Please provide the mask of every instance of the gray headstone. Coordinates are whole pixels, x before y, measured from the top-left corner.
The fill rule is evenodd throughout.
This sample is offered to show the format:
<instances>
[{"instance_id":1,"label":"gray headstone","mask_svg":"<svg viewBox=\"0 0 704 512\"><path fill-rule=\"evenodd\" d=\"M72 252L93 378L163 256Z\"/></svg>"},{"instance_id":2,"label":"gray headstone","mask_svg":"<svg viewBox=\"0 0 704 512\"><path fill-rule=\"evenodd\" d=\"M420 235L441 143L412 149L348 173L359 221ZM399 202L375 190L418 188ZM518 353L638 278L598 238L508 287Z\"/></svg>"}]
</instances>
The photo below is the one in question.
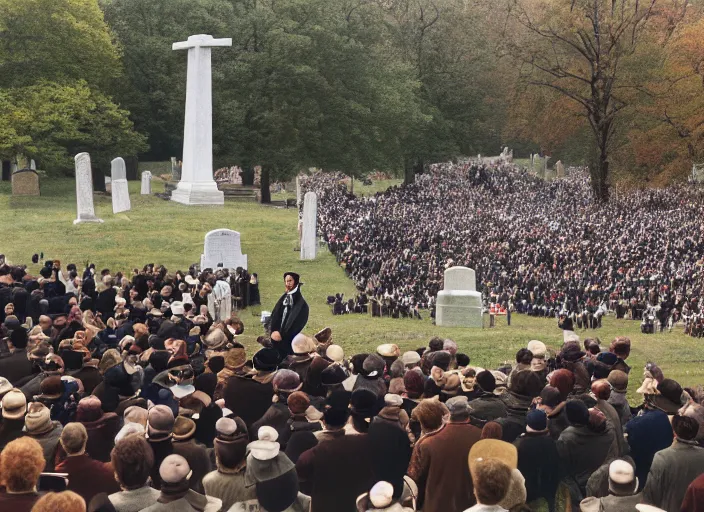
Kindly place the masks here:
<instances>
[{"instance_id":1,"label":"gray headstone","mask_svg":"<svg viewBox=\"0 0 704 512\"><path fill-rule=\"evenodd\" d=\"M204 246L204 251L201 257L201 269L208 268L216 268L221 265L225 268L230 269L236 269L237 267L248 268L248 264L247 255L242 255L240 233L229 229L218 229L209 232L205 235Z\"/></svg>"},{"instance_id":2,"label":"gray headstone","mask_svg":"<svg viewBox=\"0 0 704 512\"><path fill-rule=\"evenodd\" d=\"M36 163L34 159L31 159L29 168L36 171L37 167L36 168Z\"/></svg>"},{"instance_id":3,"label":"gray headstone","mask_svg":"<svg viewBox=\"0 0 704 512\"><path fill-rule=\"evenodd\" d=\"M111 161L111 177L113 214L131 210L131 205L128 187L128 183L126 179L126 167L124 159L119 156Z\"/></svg>"},{"instance_id":4,"label":"gray headstone","mask_svg":"<svg viewBox=\"0 0 704 512\"><path fill-rule=\"evenodd\" d=\"M476 291L476 278L474 270L466 267L453 267L445 270L444 281L444 289L437 294L436 325L447 327L483 327L482 304L482 298L481 293Z\"/></svg>"},{"instance_id":5,"label":"gray headstone","mask_svg":"<svg viewBox=\"0 0 704 512\"><path fill-rule=\"evenodd\" d=\"M12 196L40 196L39 177L36 171L32 169L23 169L12 174L11 178L12 184Z\"/></svg>"},{"instance_id":6,"label":"gray headstone","mask_svg":"<svg viewBox=\"0 0 704 512\"><path fill-rule=\"evenodd\" d=\"M98 222L102 224L103 220L96 217L94 209L93 198L93 191L91 163L89 154L84 152L75 156L76 193L77 207L77 218L74 222L74 224L85 222Z\"/></svg>"},{"instance_id":7,"label":"gray headstone","mask_svg":"<svg viewBox=\"0 0 704 512\"><path fill-rule=\"evenodd\" d=\"M565 168L563 163L559 160L555 163L556 176L559 178L565 177Z\"/></svg>"},{"instance_id":8,"label":"gray headstone","mask_svg":"<svg viewBox=\"0 0 704 512\"><path fill-rule=\"evenodd\" d=\"M317 195L313 192L307 192L304 197L301 244L300 255L300 260L312 260L316 258L317 252Z\"/></svg>"},{"instance_id":9,"label":"gray headstone","mask_svg":"<svg viewBox=\"0 0 704 512\"><path fill-rule=\"evenodd\" d=\"M105 190L106 192L111 194L112 192L112 178L108 176L105 176L104 178L105 186Z\"/></svg>"},{"instance_id":10,"label":"gray headstone","mask_svg":"<svg viewBox=\"0 0 704 512\"><path fill-rule=\"evenodd\" d=\"M296 180L296 203L297 207L300 207L301 201L301 177L297 175Z\"/></svg>"},{"instance_id":11,"label":"gray headstone","mask_svg":"<svg viewBox=\"0 0 704 512\"><path fill-rule=\"evenodd\" d=\"M152 175L150 171L143 171L141 177L141 186L140 195L151 195L151 185Z\"/></svg>"}]
</instances>

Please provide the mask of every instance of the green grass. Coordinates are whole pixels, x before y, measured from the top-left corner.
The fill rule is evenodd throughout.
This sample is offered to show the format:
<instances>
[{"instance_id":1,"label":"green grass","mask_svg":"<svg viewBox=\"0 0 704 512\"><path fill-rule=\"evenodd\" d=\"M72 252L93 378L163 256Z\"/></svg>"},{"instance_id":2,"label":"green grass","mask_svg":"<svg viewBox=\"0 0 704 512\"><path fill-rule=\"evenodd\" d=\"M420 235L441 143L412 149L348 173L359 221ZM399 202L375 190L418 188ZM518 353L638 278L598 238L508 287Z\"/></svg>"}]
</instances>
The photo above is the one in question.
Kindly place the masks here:
<instances>
[{"instance_id":1,"label":"green grass","mask_svg":"<svg viewBox=\"0 0 704 512\"><path fill-rule=\"evenodd\" d=\"M336 264L335 258L323 248L314 262L301 262L293 248L297 245L297 218L295 209L274 208L251 203L228 202L224 207L189 207L150 196L139 196L139 182L130 182L132 211L113 216L109 196L95 195L96 214L106 223L73 225L76 213L74 180L44 180L42 184L42 198L11 197L9 183L0 182L0 251L13 263L29 263L33 253L44 252L45 257L78 264L90 259L97 267L128 272L149 262L164 264L172 271L187 269L189 265L199 260L206 231L219 228L229 228L242 232L242 251L249 255L250 271L259 273L262 309L271 310L282 291L282 273L288 269L302 274L303 293L312 309L307 332L313 334L327 325L332 328L335 341L343 346L348 355L360 351L368 351L383 343L397 343L403 351L424 346L432 336L451 337L479 366L494 367L511 358L532 339L540 339L553 349L558 349L563 338L554 321L513 315L511 327L506 327L505 318L499 318L497 328L478 330L438 328L432 325L426 312L423 321L383 319L360 315L333 316L325 302L326 296L341 292L351 298L355 292L353 284ZM635 390L639 384L646 361L656 361L667 375L686 385L704 384L704 341L684 336L680 327L675 332L647 336L640 334L638 323L609 317L601 330L592 333L607 343L617 335L628 335L632 340L630 397L636 403ZM241 312L246 326L244 341L251 349L262 330L258 322L258 310ZM384 183L376 183L364 191L380 190ZM153 190L161 192L161 183L153 182ZM30 265L30 272L38 272L37 266ZM355 184L357 193L365 188Z\"/></svg>"}]
</instances>

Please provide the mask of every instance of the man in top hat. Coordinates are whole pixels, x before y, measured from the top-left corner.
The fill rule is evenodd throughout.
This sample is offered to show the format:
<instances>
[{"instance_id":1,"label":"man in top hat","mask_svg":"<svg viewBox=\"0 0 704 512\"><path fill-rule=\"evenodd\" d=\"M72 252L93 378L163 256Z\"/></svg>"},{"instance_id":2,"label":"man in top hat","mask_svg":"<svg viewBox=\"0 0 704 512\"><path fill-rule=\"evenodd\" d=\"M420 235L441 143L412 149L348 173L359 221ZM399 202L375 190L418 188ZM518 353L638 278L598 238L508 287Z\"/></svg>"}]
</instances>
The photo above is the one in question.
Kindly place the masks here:
<instances>
[{"instance_id":1,"label":"man in top hat","mask_svg":"<svg viewBox=\"0 0 704 512\"><path fill-rule=\"evenodd\" d=\"M285 292L278 301L272 313L271 320L271 339L279 353L282 360L292 353L291 343L294 337L304 329L307 323L309 314L309 308L300 291L300 276L293 272L286 272L284 276Z\"/></svg>"}]
</instances>

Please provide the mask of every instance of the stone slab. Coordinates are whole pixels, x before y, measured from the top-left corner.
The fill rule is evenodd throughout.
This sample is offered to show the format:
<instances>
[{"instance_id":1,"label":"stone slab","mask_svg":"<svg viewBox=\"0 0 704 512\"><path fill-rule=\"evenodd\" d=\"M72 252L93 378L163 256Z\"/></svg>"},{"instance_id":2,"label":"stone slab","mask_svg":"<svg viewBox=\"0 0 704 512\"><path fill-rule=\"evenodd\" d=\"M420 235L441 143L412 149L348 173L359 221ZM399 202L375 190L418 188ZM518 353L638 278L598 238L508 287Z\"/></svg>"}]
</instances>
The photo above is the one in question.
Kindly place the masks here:
<instances>
[{"instance_id":1,"label":"stone slab","mask_svg":"<svg viewBox=\"0 0 704 512\"><path fill-rule=\"evenodd\" d=\"M313 192L307 192L304 197L301 244L300 255L300 260L314 260L317 255L317 195Z\"/></svg>"},{"instance_id":2,"label":"stone slab","mask_svg":"<svg viewBox=\"0 0 704 512\"><path fill-rule=\"evenodd\" d=\"M151 187L152 173L149 171L143 171L141 177L141 182L140 195L151 195Z\"/></svg>"},{"instance_id":3,"label":"stone slab","mask_svg":"<svg viewBox=\"0 0 704 512\"><path fill-rule=\"evenodd\" d=\"M444 283L443 290L449 291L454 290L469 290L476 291L476 274L474 270L470 268L462 266L455 266L446 270L444 274Z\"/></svg>"},{"instance_id":4,"label":"stone slab","mask_svg":"<svg viewBox=\"0 0 704 512\"><path fill-rule=\"evenodd\" d=\"M73 221L76 224L86 222L94 222L101 223L104 221L96 217L94 209L93 196L93 183L91 163L89 154L84 152L75 156L76 199L77 201L77 219Z\"/></svg>"},{"instance_id":5,"label":"stone slab","mask_svg":"<svg viewBox=\"0 0 704 512\"><path fill-rule=\"evenodd\" d=\"M209 232L205 235L204 246L204 251L200 258L201 269L210 268L214 269L221 265L223 268L236 269L237 267L248 268L248 260L247 255L242 254L240 233L236 231L228 229L218 229Z\"/></svg>"},{"instance_id":6,"label":"stone slab","mask_svg":"<svg viewBox=\"0 0 704 512\"><path fill-rule=\"evenodd\" d=\"M483 327L482 302L482 297L480 292L472 291L440 291L437 296L436 319L436 325L444 327L460 327L479 328Z\"/></svg>"},{"instance_id":7,"label":"stone slab","mask_svg":"<svg viewBox=\"0 0 704 512\"><path fill-rule=\"evenodd\" d=\"M40 196L40 192L39 177L36 171L32 169L23 169L12 174L11 178L12 182L12 196Z\"/></svg>"},{"instance_id":8,"label":"stone slab","mask_svg":"<svg viewBox=\"0 0 704 512\"><path fill-rule=\"evenodd\" d=\"M126 177L126 166L124 158L118 157L111 161L111 189L113 213L115 214L131 210L131 203L129 195L128 183Z\"/></svg>"}]
</instances>

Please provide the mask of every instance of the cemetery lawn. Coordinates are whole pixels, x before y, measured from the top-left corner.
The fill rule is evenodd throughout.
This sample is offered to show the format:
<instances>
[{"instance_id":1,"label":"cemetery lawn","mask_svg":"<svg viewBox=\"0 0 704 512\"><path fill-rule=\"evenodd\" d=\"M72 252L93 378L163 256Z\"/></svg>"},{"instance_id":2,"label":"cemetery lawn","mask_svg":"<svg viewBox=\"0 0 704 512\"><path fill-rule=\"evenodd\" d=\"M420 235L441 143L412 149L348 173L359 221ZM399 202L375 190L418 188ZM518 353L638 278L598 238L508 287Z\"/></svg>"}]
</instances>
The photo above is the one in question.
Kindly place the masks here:
<instances>
[{"instance_id":1,"label":"cemetery lawn","mask_svg":"<svg viewBox=\"0 0 704 512\"><path fill-rule=\"evenodd\" d=\"M246 327L243 341L251 351L255 349L256 337L264 332L258 322L261 309L270 311L282 292L282 272L290 270L300 273L304 284L302 290L311 310L307 333L313 334L327 325L332 328L335 342L343 346L346 354L373 350L381 343L397 343L403 351L425 346L432 336L449 337L458 342L461 351L469 354L473 363L485 367L493 367L513 359L516 351L532 339L540 339L553 349L560 347L562 335L554 320L513 315L511 327L502 316L496 328L479 330L436 328L425 311L423 320L380 319L362 315L333 316L325 301L327 296L343 292L347 298L355 296L355 287L324 247L314 262L300 262L297 253L297 217L295 209L277 208L242 202L226 202L225 207L189 207L155 197L139 195L140 182L129 182L132 211L113 215L109 196L95 194L95 212L105 223L72 225L76 215L74 179L43 179L41 197L12 197L9 182L0 182L0 250L11 263L30 264L29 271L35 273L40 269L31 263L32 254L43 252L46 258L61 260L62 264L94 262L98 269L108 268L125 272L151 262L165 265L170 271L187 270L189 265L199 261L205 233L213 229L228 228L242 232L242 250L249 256L250 271L259 274L262 307L240 312ZM685 336L680 325L671 333L641 335L637 322L607 317L602 329L588 333L607 343L617 335L629 335L634 346L628 362L633 368L628 394L634 404L644 364L648 361L657 361L665 374L685 385L704 384L704 340ZM162 183L155 179L152 183L153 192L162 192Z\"/></svg>"}]
</instances>

